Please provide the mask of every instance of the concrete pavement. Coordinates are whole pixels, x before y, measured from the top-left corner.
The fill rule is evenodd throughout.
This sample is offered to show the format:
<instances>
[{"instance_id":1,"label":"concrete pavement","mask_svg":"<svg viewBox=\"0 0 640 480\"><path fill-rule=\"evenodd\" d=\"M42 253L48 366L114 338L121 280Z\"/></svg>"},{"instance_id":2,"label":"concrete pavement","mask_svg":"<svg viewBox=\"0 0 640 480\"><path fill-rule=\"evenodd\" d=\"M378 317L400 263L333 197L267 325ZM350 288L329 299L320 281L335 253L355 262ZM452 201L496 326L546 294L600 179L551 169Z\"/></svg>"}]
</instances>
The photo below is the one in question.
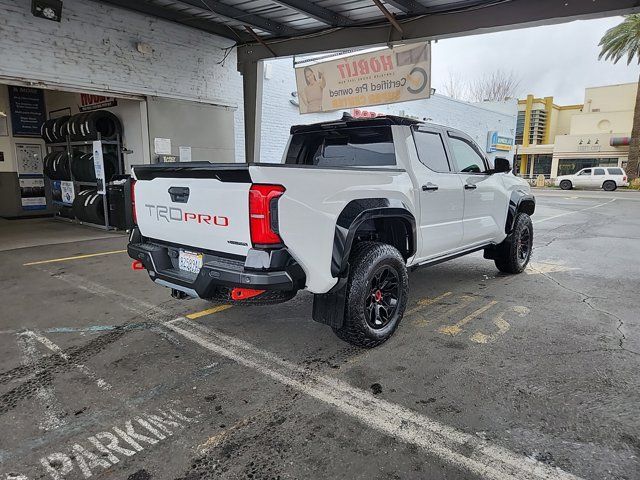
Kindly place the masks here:
<instances>
[{"instance_id":1,"label":"concrete pavement","mask_svg":"<svg viewBox=\"0 0 640 480\"><path fill-rule=\"evenodd\" d=\"M411 299L400 329L389 342L373 350L359 350L338 340L329 328L311 321L311 295L301 294L288 303L269 307L220 307L199 300L173 301L166 289L153 285L144 273L130 271L127 254L89 255L122 250L127 240L114 238L1 252L0 398L0 479L66 478L193 479L208 478L392 478L465 479L480 478L555 478L640 479L640 406L636 398L640 387L640 319L637 306L640 224L635 192L538 192L534 221L535 245L532 265L523 275L503 276L479 253L410 274ZM77 256L84 258L24 266L28 263Z\"/></svg>"}]
</instances>

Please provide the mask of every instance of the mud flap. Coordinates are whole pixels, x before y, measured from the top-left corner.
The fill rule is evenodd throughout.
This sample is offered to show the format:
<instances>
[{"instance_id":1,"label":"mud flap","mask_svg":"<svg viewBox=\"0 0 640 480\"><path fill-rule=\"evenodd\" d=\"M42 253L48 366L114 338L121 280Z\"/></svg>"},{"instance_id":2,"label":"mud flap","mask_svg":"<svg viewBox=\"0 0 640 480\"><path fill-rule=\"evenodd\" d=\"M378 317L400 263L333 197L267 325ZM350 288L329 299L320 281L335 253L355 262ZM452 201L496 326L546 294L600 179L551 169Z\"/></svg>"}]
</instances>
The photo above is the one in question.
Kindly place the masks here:
<instances>
[{"instance_id":1,"label":"mud flap","mask_svg":"<svg viewBox=\"0 0 640 480\"><path fill-rule=\"evenodd\" d=\"M509 248L510 245L513 240L513 235L510 233L500 244L494 245L489 246L484 249L483 254L484 259L494 260L501 255L505 248Z\"/></svg>"},{"instance_id":2,"label":"mud flap","mask_svg":"<svg viewBox=\"0 0 640 480\"><path fill-rule=\"evenodd\" d=\"M348 272L345 277L339 279L337 285L328 292L324 294L314 294L312 317L314 321L328 325L334 329L338 329L342 327L344 319L346 302L347 286Z\"/></svg>"}]
</instances>

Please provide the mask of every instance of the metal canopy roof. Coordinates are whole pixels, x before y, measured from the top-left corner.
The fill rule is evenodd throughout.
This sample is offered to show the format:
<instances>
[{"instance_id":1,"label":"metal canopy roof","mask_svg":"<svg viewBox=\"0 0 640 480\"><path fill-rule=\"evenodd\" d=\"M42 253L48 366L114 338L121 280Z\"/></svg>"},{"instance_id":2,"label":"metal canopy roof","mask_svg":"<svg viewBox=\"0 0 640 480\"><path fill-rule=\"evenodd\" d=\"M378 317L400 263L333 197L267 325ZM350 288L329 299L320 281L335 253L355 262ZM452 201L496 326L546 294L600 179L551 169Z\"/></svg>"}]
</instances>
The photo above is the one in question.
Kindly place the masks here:
<instances>
[{"instance_id":1,"label":"metal canopy roof","mask_svg":"<svg viewBox=\"0 0 640 480\"><path fill-rule=\"evenodd\" d=\"M418 39L431 39L539 24L559 22L582 18L630 13L640 11L640 0L220 0L96 0L186 25L233 40L239 46L238 55L239 63L252 62L265 58L343 49L378 44L393 43Z\"/></svg>"},{"instance_id":2,"label":"metal canopy roof","mask_svg":"<svg viewBox=\"0 0 640 480\"><path fill-rule=\"evenodd\" d=\"M640 0L219 0L95 0L103 3L112 4L189 26L236 41L238 69L243 77L243 86L246 159L252 161L259 157L259 124L262 90L262 60L275 57L283 57L423 40L429 40L575 20L640 12ZM486 61L500 64L504 59L487 57Z\"/></svg>"},{"instance_id":3,"label":"metal canopy roof","mask_svg":"<svg viewBox=\"0 0 640 480\"><path fill-rule=\"evenodd\" d=\"M110 3L180 23L219 35L242 43L255 41L254 37L247 33L245 25L250 27L260 37L265 39L294 37L333 28L387 24L388 21L383 12L372 0L222 0L100 0L106 3ZM479 8L484 6L507 2L511 0L386 0L381 2L388 11L400 20L410 19L417 16Z\"/></svg>"}]
</instances>

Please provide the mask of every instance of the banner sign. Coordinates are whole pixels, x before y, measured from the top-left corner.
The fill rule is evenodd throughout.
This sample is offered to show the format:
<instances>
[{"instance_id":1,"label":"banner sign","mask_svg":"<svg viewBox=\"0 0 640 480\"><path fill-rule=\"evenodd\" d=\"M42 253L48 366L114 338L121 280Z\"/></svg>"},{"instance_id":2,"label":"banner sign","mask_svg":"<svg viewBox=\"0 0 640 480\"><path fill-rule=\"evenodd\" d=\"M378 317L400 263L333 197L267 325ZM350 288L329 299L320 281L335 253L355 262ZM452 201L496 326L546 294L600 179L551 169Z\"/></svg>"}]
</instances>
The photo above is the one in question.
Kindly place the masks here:
<instances>
[{"instance_id":1,"label":"banner sign","mask_svg":"<svg viewBox=\"0 0 640 480\"><path fill-rule=\"evenodd\" d=\"M75 198L75 192L74 185L72 181L68 181L52 180L51 183L52 196L52 200L55 205L72 206L73 202Z\"/></svg>"},{"instance_id":2,"label":"banner sign","mask_svg":"<svg viewBox=\"0 0 640 480\"><path fill-rule=\"evenodd\" d=\"M84 94L80 94L80 104L78 107L81 112L90 111L105 108L117 106L117 100L113 97L108 97L96 95Z\"/></svg>"},{"instance_id":3,"label":"banner sign","mask_svg":"<svg viewBox=\"0 0 640 480\"><path fill-rule=\"evenodd\" d=\"M66 205L71 206L75 198L74 183L71 181L60 181L61 202Z\"/></svg>"},{"instance_id":4,"label":"banner sign","mask_svg":"<svg viewBox=\"0 0 640 480\"><path fill-rule=\"evenodd\" d=\"M12 129L13 135L19 137L30 137L28 136L40 137L40 129L45 120L45 109L44 94L42 90L36 88L8 85Z\"/></svg>"},{"instance_id":5,"label":"banner sign","mask_svg":"<svg viewBox=\"0 0 640 480\"><path fill-rule=\"evenodd\" d=\"M300 66L295 69L300 114L332 111L357 107L386 104L429 98L431 87L431 60L430 43L420 42L337 59L330 61Z\"/></svg>"},{"instance_id":6,"label":"banner sign","mask_svg":"<svg viewBox=\"0 0 640 480\"><path fill-rule=\"evenodd\" d=\"M93 152L94 168L98 189L97 193L102 194L106 194L105 174L103 154L102 145L101 141L93 141Z\"/></svg>"}]
</instances>

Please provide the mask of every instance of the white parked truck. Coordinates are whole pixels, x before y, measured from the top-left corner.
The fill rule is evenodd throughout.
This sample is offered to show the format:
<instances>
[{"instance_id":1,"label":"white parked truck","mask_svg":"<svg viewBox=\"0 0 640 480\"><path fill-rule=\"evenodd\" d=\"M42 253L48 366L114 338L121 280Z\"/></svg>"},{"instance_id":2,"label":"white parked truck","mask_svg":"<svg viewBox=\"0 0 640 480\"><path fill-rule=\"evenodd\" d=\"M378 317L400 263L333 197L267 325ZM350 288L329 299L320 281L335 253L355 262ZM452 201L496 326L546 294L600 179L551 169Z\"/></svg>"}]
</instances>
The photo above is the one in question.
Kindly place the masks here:
<instances>
[{"instance_id":1,"label":"white parked truck","mask_svg":"<svg viewBox=\"0 0 640 480\"><path fill-rule=\"evenodd\" d=\"M481 250L504 273L522 273L532 252L533 230L530 218L536 206L527 183L512 174L509 160L497 158L494 167L468 135L450 128L392 116L356 120L345 114L341 120L293 127L282 163L226 164L199 162L134 166L136 227L132 232L127 252L154 282L169 288L178 299L188 296L219 301L256 304L287 301L303 288L314 294L313 320L330 325L340 338L358 346L373 347L387 340L398 326L408 301L408 269L431 265Z\"/></svg>"}]
</instances>

